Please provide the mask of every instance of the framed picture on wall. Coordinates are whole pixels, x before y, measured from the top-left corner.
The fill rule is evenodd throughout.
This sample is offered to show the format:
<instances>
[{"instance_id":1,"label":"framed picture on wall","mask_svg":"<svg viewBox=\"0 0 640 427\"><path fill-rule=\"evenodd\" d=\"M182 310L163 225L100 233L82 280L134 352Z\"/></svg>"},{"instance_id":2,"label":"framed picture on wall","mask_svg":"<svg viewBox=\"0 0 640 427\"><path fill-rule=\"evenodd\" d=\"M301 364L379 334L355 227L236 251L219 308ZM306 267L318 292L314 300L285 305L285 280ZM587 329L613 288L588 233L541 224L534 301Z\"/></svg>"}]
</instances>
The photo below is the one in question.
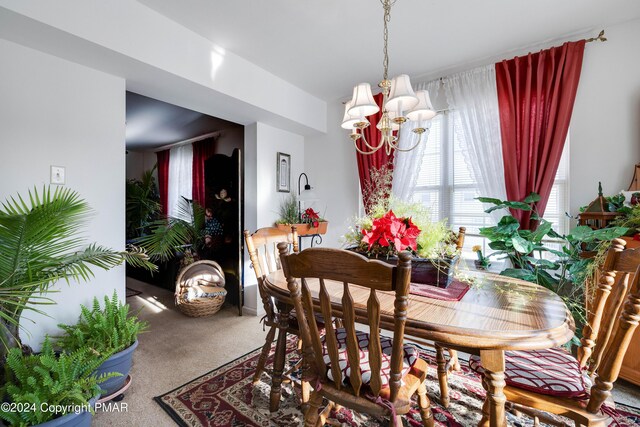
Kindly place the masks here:
<instances>
[{"instance_id":1,"label":"framed picture on wall","mask_svg":"<svg viewBox=\"0 0 640 427\"><path fill-rule=\"evenodd\" d=\"M290 192L290 184L291 166L290 161L291 155L279 152L277 154L277 192Z\"/></svg>"}]
</instances>

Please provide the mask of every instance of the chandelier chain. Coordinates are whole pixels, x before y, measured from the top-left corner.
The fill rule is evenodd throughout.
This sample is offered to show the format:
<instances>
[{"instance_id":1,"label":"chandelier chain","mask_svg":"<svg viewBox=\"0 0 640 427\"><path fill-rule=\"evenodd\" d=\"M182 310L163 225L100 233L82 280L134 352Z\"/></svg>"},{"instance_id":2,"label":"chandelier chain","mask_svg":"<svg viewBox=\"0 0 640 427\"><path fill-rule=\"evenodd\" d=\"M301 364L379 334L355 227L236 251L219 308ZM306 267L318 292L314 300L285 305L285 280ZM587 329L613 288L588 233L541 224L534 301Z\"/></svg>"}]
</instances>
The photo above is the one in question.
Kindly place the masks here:
<instances>
[{"instance_id":1,"label":"chandelier chain","mask_svg":"<svg viewBox=\"0 0 640 427\"><path fill-rule=\"evenodd\" d=\"M388 81L388 65L389 61L388 50L388 22L390 22L390 13L392 5L394 4L396 0L380 0L383 6L384 12L384 19L383 17L384 25L384 29L383 38L384 42L383 49L384 56L383 57L383 66L384 70L383 79Z\"/></svg>"}]
</instances>

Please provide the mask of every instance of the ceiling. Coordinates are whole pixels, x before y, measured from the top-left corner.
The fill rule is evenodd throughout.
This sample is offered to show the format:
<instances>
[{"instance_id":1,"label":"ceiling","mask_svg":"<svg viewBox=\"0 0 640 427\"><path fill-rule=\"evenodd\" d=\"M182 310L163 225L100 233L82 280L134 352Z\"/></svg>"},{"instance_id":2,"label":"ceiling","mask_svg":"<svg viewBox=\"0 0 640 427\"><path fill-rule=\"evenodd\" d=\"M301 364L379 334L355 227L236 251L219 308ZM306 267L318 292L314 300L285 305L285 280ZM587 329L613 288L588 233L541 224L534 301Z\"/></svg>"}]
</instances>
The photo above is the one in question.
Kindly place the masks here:
<instances>
[{"instance_id":1,"label":"ceiling","mask_svg":"<svg viewBox=\"0 0 640 427\"><path fill-rule=\"evenodd\" d=\"M180 107L154 99L131 92L126 92L126 148L131 149L150 149L159 147L235 126L241 126L234 123Z\"/></svg>"},{"instance_id":2,"label":"ceiling","mask_svg":"<svg viewBox=\"0 0 640 427\"><path fill-rule=\"evenodd\" d=\"M314 95L329 101L348 97L354 84L364 81L376 84L382 77L382 7L377 0L235 0L231 1L193 0L138 0L144 4L228 50L252 62ZM640 1L636 0L482 0L431 1L421 0L399 0L392 9L389 27L390 77L404 72L415 79L425 80L456 71L510 57L550 43L589 33L595 35L601 29L613 24L640 17Z\"/></svg>"}]
</instances>

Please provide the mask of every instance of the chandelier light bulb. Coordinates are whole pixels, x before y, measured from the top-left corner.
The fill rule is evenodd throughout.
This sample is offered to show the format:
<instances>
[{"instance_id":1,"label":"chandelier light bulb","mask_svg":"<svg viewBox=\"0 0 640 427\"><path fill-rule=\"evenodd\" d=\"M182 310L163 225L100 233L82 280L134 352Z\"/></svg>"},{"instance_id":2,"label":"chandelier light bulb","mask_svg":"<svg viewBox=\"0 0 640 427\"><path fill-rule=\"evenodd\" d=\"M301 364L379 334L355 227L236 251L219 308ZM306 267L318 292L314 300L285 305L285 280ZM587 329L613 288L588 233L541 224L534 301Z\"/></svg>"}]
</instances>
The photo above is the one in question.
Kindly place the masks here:
<instances>
[{"instance_id":1,"label":"chandelier light bulb","mask_svg":"<svg viewBox=\"0 0 640 427\"><path fill-rule=\"evenodd\" d=\"M359 83L354 89L352 101L352 105L348 112L351 116L358 117L365 117L376 113L380 110L374 99L371 90L371 85L368 83Z\"/></svg>"},{"instance_id":2,"label":"chandelier light bulb","mask_svg":"<svg viewBox=\"0 0 640 427\"><path fill-rule=\"evenodd\" d=\"M355 124L361 121L358 117L352 116L349 112L353 104L353 101L348 101L345 105L345 109L343 118L341 126L344 129L350 130L353 129Z\"/></svg>"},{"instance_id":3,"label":"chandelier light bulb","mask_svg":"<svg viewBox=\"0 0 640 427\"><path fill-rule=\"evenodd\" d=\"M414 121L423 121L432 119L437 114L432 105L430 98L429 92L426 90L418 90L416 94L418 101L417 105L407 114L407 119Z\"/></svg>"},{"instance_id":4,"label":"chandelier light bulb","mask_svg":"<svg viewBox=\"0 0 640 427\"><path fill-rule=\"evenodd\" d=\"M391 88L388 101L386 102L385 107L388 111L396 111L401 117L404 110L410 110L416 106L419 101L411 85L409 75L403 74L394 78L391 83Z\"/></svg>"}]
</instances>

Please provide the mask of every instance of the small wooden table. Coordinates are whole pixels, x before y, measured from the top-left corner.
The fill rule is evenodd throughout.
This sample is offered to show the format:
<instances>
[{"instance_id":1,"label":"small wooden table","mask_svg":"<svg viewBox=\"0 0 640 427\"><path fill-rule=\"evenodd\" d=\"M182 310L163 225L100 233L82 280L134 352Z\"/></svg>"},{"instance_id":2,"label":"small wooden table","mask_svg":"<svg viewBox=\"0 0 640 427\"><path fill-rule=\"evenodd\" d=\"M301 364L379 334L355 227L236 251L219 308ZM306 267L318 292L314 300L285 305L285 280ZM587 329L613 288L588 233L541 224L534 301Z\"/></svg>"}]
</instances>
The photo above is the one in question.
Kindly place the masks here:
<instances>
[{"instance_id":1,"label":"small wooden table","mask_svg":"<svg viewBox=\"0 0 640 427\"><path fill-rule=\"evenodd\" d=\"M490 273L474 273L476 281L460 301L446 301L410 294L405 333L410 338L433 341L449 347L480 355L485 372L485 380L488 386L487 401L490 412L490 421L481 421L480 426L505 426L504 372L505 368L504 350L527 350L551 348L565 344L573 335L574 326L572 317L560 297L539 285ZM265 282L268 292L275 298L282 313L280 317L278 342L276 347L271 394L271 409L277 408L281 393L280 389L285 358L286 332L288 325L288 314L292 305L283 272L279 270L268 276ZM393 331L393 293L378 292L381 311L381 327ZM366 303L369 295L368 290L354 285L352 291L357 319L366 319ZM326 281L326 286L331 299L334 312L341 312L342 283ZM318 294L313 280L308 280L315 302Z\"/></svg>"}]
</instances>

